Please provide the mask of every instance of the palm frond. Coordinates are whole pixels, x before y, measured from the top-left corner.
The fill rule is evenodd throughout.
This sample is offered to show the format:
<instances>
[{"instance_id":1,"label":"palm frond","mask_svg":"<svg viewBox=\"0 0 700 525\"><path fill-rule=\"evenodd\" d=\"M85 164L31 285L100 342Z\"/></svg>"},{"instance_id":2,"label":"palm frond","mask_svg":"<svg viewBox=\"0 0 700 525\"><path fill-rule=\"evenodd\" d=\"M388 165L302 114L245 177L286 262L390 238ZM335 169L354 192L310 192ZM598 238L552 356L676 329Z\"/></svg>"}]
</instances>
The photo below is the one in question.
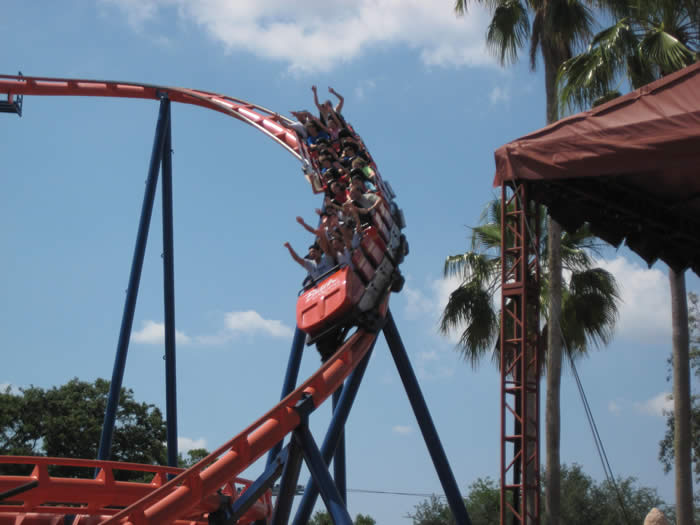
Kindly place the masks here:
<instances>
[{"instance_id":1,"label":"palm frond","mask_svg":"<svg viewBox=\"0 0 700 525\"><path fill-rule=\"evenodd\" d=\"M493 307L490 293L474 280L469 280L453 291L443 312L440 322L440 331L444 334L448 334L454 330L465 326L459 341L459 349L463 356L475 367L486 351L490 348L495 337L498 332L498 316Z\"/></svg>"},{"instance_id":2,"label":"palm frond","mask_svg":"<svg viewBox=\"0 0 700 525\"><path fill-rule=\"evenodd\" d=\"M481 283L486 287L490 287L492 282L499 273L500 259L496 257L489 257L486 255L474 252L466 252L462 254L449 256L445 260L443 271L444 277L460 276L464 281L471 280L475 280Z\"/></svg>"},{"instance_id":3,"label":"palm frond","mask_svg":"<svg viewBox=\"0 0 700 525\"><path fill-rule=\"evenodd\" d=\"M610 343L618 316L619 288L613 275L601 268L593 268L580 272L573 272L562 301L562 329L566 345L574 358L578 354L586 354L590 342L598 346Z\"/></svg>"},{"instance_id":4,"label":"palm frond","mask_svg":"<svg viewBox=\"0 0 700 525\"><path fill-rule=\"evenodd\" d=\"M662 74L667 74L685 67L693 63L695 59L694 54L681 42L675 37L664 30L662 26L645 35L645 36L639 44L639 54L660 67Z\"/></svg>"},{"instance_id":5,"label":"palm frond","mask_svg":"<svg viewBox=\"0 0 700 525\"><path fill-rule=\"evenodd\" d=\"M517 0L501 0L493 11L493 17L487 31L486 39L487 47L494 55L498 57L501 64L510 64L516 61L518 51L527 40L530 34L530 29L527 8Z\"/></svg>"},{"instance_id":6,"label":"palm frond","mask_svg":"<svg viewBox=\"0 0 700 525\"><path fill-rule=\"evenodd\" d=\"M629 57L636 54L638 41L628 19L622 19L612 26L603 30L595 35L587 50L583 53L564 62L558 71L557 84L561 104L571 109L587 107L595 100L610 93L614 84L626 68Z\"/></svg>"},{"instance_id":7,"label":"palm frond","mask_svg":"<svg viewBox=\"0 0 700 525\"><path fill-rule=\"evenodd\" d=\"M574 47L579 48L588 41L592 33L593 17L590 9L585 3L578 0L568 0L566 1L554 1L549 3L544 22L544 26L547 30L547 39L557 44L558 49Z\"/></svg>"},{"instance_id":8,"label":"palm frond","mask_svg":"<svg viewBox=\"0 0 700 525\"><path fill-rule=\"evenodd\" d=\"M543 6L538 7L535 11L532 24L532 31L530 40L529 57L531 70L536 70L537 54L542 39L544 28L544 19L545 15Z\"/></svg>"},{"instance_id":9,"label":"palm frond","mask_svg":"<svg viewBox=\"0 0 700 525\"><path fill-rule=\"evenodd\" d=\"M500 224L488 223L472 228L472 250L486 253L500 250L501 238L501 229Z\"/></svg>"}]
</instances>

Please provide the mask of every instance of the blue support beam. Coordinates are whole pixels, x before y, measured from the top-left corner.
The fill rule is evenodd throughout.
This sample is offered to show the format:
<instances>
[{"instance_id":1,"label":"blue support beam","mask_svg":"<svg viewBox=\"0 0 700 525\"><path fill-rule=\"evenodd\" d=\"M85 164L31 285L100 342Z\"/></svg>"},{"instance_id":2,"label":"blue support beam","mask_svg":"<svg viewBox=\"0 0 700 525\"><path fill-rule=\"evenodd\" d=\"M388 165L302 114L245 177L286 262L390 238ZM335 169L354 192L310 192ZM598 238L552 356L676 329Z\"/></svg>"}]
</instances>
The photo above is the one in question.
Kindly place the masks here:
<instances>
[{"instance_id":1,"label":"blue support beam","mask_svg":"<svg viewBox=\"0 0 700 525\"><path fill-rule=\"evenodd\" d=\"M299 476L303 457L302 451L297 440L291 439L288 448L288 455L284 467L280 484L279 491L275 505L271 525L285 525L288 523Z\"/></svg>"},{"instance_id":2,"label":"blue support beam","mask_svg":"<svg viewBox=\"0 0 700 525\"><path fill-rule=\"evenodd\" d=\"M166 128L162 152L162 195L163 257L165 353L166 400L166 428L168 465L174 467L178 465L177 395L176 380L176 339L175 316L174 265L172 169L171 123L172 116Z\"/></svg>"},{"instance_id":3,"label":"blue support beam","mask_svg":"<svg viewBox=\"0 0 700 525\"><path fill-rule=\"evenodd\" d=\"M283 399L293 391L296 385L305 343L306 335L303 331L296 327L290 352L287 368L280 399ZM268 453L267 462L268 467L273 462L282 449L282 442L278 442Z\"/></svg>"},{"instance_id":4,"label":"blue support beam","mask_svg":"<svg viewBox=\"0 0 700 525\"><path fill-rule=\"evenodd\" d=\"M210 525L235 525L244 514L262 497L265 492L271 488L282 473L284 468L288 461L289 453L289 448L285 448L279 455L251 485L231 504L229 497L225 497L221 507L216 511L209 514L208 521Z\"/></svg>"},{"instance_id":5,"label":"blue support beam","mask_svg":"<svg viewBox=\"0 0 700 525\"><path fill-rule=\"evenodd\" d=\"M351 409L374 347L374 343L363 359L349 377L346 382L330 423L321 448L321 453L326 466L330 463L343 431L345 423ZM319 494L317 486L312 478L308 483L296 513L293 525L305 525L308 521L315 505Z\"/></svg>"},{"instance_id":6,"label":"blue support beam","mask_svg":"<svg viewBox=\"0 0 700 525\"><path fill-rule=\"evenodd\" d=\"M390 311L388 311L383 331L387 342L428 449L457 525L471 525L471 522L443 448L421 391L418 382Z\"/></svg>"},{"instance_id":7,"label":"blue support beam","mask_svg":"<svg viewBox=\"0 0 700 525\"><path fill-rule=\"evenodd\" d=\"M345 437L344 430L341 430L341 434L340 434L333 458L334 480L343 501L347 503L346 469ZM342 387L340 387L333 393L332 404L333 412L335 412L341 396Z\"/></svg>"},{"instance_id":8,"label":"blue support beam","mask_svg":"<svg viewBox=\"0 0 700 525\"><path fill-rule=\"evenodd\" d=\"M168 98L162 98L159 111L142 208L123 313L109 394L101 436L97 459L102 460L108 460L110 456L116 414L123 378L137 297L153 206L166 131L170 121L170 104Z\"/></svg>"},{"instance_id":9,"label":"blue support beam","mask_svg":"<svg viewBox=\"0 0 700 525\"><path fill-rule=\"evenodd\" d=\"M302 419L301 423L293 433L292 438L297 441L302 451L304 459L312 477L318 487L327 509L335 525L352 525L352 521L348 512L346 506L339 493L328 470L328 465L317 446L308 426L308 406L314 407L311 398L306 398L296 408L300 414Z\"/></svg>"}]
</instances>

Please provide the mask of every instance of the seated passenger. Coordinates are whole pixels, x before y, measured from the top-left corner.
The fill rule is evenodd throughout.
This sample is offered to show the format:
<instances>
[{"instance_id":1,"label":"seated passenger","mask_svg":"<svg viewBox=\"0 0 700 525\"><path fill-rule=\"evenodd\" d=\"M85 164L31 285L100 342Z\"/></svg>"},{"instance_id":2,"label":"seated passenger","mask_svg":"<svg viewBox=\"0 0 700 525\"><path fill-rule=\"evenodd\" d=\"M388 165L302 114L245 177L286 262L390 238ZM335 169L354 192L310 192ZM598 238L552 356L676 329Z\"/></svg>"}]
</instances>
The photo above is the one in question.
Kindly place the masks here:
<instances>
[{"instance_id":1,"label":"seated passenger","mask_svg":"<svg viewBox=\"0 0 700 525\"><path fill-rule=\"evenodd\" d=\"M349 194L351 204L345 206L350 211L354 208L359 218L359 222L364 225L371 224L371 215L375 208L382 202L382 198L378 195L369 192L363 193L359 187L357 185L351 186Z\"/></svg>"},{"instance_id":2,"label":"seated passenger","mask_svg":"<svg viewBox=\"0 0 700 525\"><path fill-rule=\"evenodd\" d=\"M339 135L342 129L344 128L339 119L333 114L328 114L326 117L326 126L332 142L339 140Z\"/></svg>"},{"instance_id":3,"label":"seated passenger","mask_svg":"<svg viewBox=\"0 0 700 525\"><path fill-rule=\"evenodd\" d=\"M327 132L323 130L320 123L315 120L307 120L305 127L307 134L305 141L307 145L310 149L317 149L317 142L324 140L328 140L329 136Z\"/></svg>"},{"instance_id":4,"label":"seated passenger","mask_svg":"<svg viewBox=\"0 0 700 525\"><path fill-rule=\"evenodd\" d=\"M366 160L360 157L356 157L352 162L352 168L354 169L356 168L361 169L365 177L365 179L375 183L376 177L376 173L367 162Z\"/></svg>"},{"instance_id":5,"label":"seated passenger","mask_svg":"<svg viewBox=\"0 0 700 525\"><path fill-rule=\"evenodd\" d=\"M329 196L332 204L334 204L337 206L342 207L348 199L348 194L346 188L344 184L338 180L331 181Z\"/></svg>"},{"instance_id":6,"label":"seated passenger","mask_svg":"<svg viewBox=\"0 0 700 525\"><path fill-rule=\"evenodd\" d=\"M353 267L352 262L351 251L347 245L343 236L339 230L337 230L331 235L330 244L330 249L338 265L343 266Z\"/></svg>"},{"instance_id":7,"label":"seated passenger","mask_svg":"<svg viewBox=\"0 0 700 525\"><path fill-rule=\"evenodd\" d=\"M359 168L355 168L350 171L351 179L351 186L354 184L360 188L363 193L369 192L376 193L377 189L373 182L365 178L364 173Z\"/></svg>"},{"instance_id":8,"label":"seated passenger","mask_svg":"<svg viewBox=\"0 0 700 525\"><path fill-rule=\"evenodd\" d=\"M341 234L343 236L343 240L346 246L351 252L359 246L362 240L361 233L360 224L355 221L357 220L350 218L346 218L344 221L340 222L338 227Z\"/></svg>"},{"instance_id":9,"label":"seated passenger","mask_svg":"<svg viewBox=\"0 0 700 525\"><path fill-rule=\"evenodd\" d=\"M349 169L350 169L354 160L358 158L362 159L366 161L364 153L360 151L359 145L352 141L348 140L343 143L343 148L340 157L340 162Z\"/></svg>"},{"instance_id":10,"label":"seated passenger","mask_svg":"<svg viewBox=\"0 0 700 525\"><path fill-rule=\"evenodd\" d=\"M332 107L330 100L326 100L323 104L319 104L317 88L314 84L311 88L314 96L314 102L319 111L320 117L324 124L328 124L328 115L334 115L342 119L341 113L344 103L344 98L331 87L328 88L329 92L337 97L339 101L335 108Z\"/></svg>"},{"instance_id":11,"label":"seated passenger","mask_svg":"<svg viewBox=\"0 0 700 525\"><path fill-rule=\"evenodd\" d=\"M335 266L335 261L329 259L326 255L322 253L320 244L316 242L309 247L308 253L303 259L298 255L291 246L289 242L285 242L284 245L288 250L294 260L308 271L308 276L315 280Z\"/></svg>"},{"instance_id":12,"label":"seated passenger","mask_svg":"<svg viewBox=\"0 0 700 525\"><path fill-rule=\"evenodd\" d=\"M311 113L305 110L301 110L299 111L292 111L290 112L297 120L290 123L280 118L281 119L276 120L282 125L292 129L304 140L307 138L308 134L306 130L305 125L308 120L313 119Z\"/></svg>"},{"instance_id":13,"label":"seated passenger","mask_svg":"<svg viewBox=\"0 0 700 525\"><path fill-rule=\"evenodd\" d=\"M325 172L333 167L332 160L331 162L331 157L324 153L324 152L328 150L324 150L319 152L319 156L317 160L319 167L320 174L324 174Z\"/></svg>"}]
</instances>

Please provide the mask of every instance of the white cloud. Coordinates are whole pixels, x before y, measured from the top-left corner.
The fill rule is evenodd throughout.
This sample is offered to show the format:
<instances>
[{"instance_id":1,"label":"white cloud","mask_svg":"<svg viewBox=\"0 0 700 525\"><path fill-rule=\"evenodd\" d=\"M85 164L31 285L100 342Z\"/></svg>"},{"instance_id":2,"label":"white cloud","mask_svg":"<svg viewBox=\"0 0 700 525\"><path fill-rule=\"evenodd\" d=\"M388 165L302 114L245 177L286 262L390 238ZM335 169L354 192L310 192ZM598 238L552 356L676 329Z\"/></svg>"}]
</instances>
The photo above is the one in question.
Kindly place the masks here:
<instances>
[{"instance_id":1,"label":"white cloud","mask_svg":"<svg viewBox=\"0 0 700 525\"><path fill-rule=\"evenodd\" d=\"M265 319L255 311L250 310L248 311L234 311L226 313L224 319L225 328L226 332L232 335L245 334L251 335L260 333L274 337L292 337L293 330L278 320L269 320Z\"/></svg>"},{"instance_id":2,"label":"white cloud","mask_svg":"<svg viewBox=\"0 0 700 525\"><path fill-rule=\"evenodd\" d=\"M491 92L489 96L489 99L492 105L496 105L500 103L507 103L510 99L510 94L508 89L504 87L500 86L496 86Z\"/></svg>"},{"instance_id":3,"label":"white cloud","mask_svg":"<svg viewBox=\"0 0 700 525\"><path fill-rule=\"evenodd\" d=\"M616 415L621 413L622 409L618 402L614 401L610 401L608 404L608 411Z\"/></svg>"},{"instance_id":4,"label":"white cloud","mask_svg":"<svg viewBox=\"0 0 700 525\"><path fill-rule=\"evenodd\" d=\"M286 63L292 72L327 71L370 52L393 46L406 46L415 50L425 65L433 66L493 65L496 61L485 51L484 36L488 22L487 12L478 5L471 6L468 16L458 18L454 14L452 0L429 2L422 0L268 0L254 0L102 0L102 4L115 6L124 13L129 23L135 30L146 32L146 25L169 11L186 23L194 23L227 52L241 51L251 53L261 58L278 60Z\"/></svg>"},{"instance_id":5,"label":"white cloud","mask_svg":"<svg viewBox=\"0 0 700 525\"><path fill-rule=\"evenodd\" d=\"M662 392L652 398L643 402L638 402L634 404L636 410L647 415L660 416L664 416L668 413L673 411L673 401L669 392Z\"/></svg>"},{"instance_id":6,"label":"white cloud","mask_svg":"<svg viewBox=\"0 0 700 525\"><path fill-rule=\"evenodd\" d=\"M433 350L432 351L426 352L421 352L419 355L419 359L423 361L435 361L439 359L439 357L437 351Z\"/></svg>"},{"instance_id":7,"label":"white cloud","mask_svg":"<svg viewBox=\"0 0 700 525\"><path fill-rule=\"evenodd\" d=\"M365 98L367 92L372 91L376 87L376 83L370 79L362 80L358 86L356 86L354 92L356 97L361 100Z\"/></svg>"},{"instance_id":8,"label":"white cloud","mask_svg":"<svg viewBox=\"0 0 700 525\"><path fill-rule=\"evenodd\" d=\"M392 431L395 433L403 435L411 434L413 432L413 428L411 426L403 425L396 425L392 427Z\"/></svg>"},{"instance_id":9,"label":"white cloud","mask_svg":"<svg viewBox=\"0 0 700 525\"><path fill-rule=\"evenodd\" d=\"M224 344L241 335L253 336L258 335L286 338L292 337L294 331L280 321L264 319L258 312L250 311L233 311L223 314L222 328L215 333L191 337L180 331L176 331L176 340L177 344L219 345ZM142 329L132 333L132 342L147 344L164 344L164 324L148 320L142 322Z\"/></svg>"},{"instance_id":10,"label":"white cloud","mask_svg":"<svg viewBox=\"0 0 700 525\"><path fill-rule=\"evenodd\" d=\"M620 313L616 333L618 337L639 342L670 342L671 327L670 298L668 279L665 273L657 269L647 269L621 256L611 260L600 260L596 263L614 275L619 285L623 302L620 306Z\"/></svg>"},{"instance_id":11,"label":"white cloud","mask_svg":"<svg viewBox=\"0 0 700 525\"><path fill-rule=\"evenodd\" d=\"M142 321L142 329L131 333L131 341L136 343L151 344L163 344L165 340L165 330L164 323L160 323L150 320ZM191 338L182 332L176 330L176 344L187 344L191 342Z\"/></svg>"},{"instance_id":12,"label":"white cloud","mask_svg":"<svg viewBox=\"0 0 700 525\"><path fill-rule=\"evenodd\" d=\"M178 451L183 454L190 450L194 449L207 448L206 439L202 438L194 439L186 437L178 437Z\"/></svg>"}]
</instances>

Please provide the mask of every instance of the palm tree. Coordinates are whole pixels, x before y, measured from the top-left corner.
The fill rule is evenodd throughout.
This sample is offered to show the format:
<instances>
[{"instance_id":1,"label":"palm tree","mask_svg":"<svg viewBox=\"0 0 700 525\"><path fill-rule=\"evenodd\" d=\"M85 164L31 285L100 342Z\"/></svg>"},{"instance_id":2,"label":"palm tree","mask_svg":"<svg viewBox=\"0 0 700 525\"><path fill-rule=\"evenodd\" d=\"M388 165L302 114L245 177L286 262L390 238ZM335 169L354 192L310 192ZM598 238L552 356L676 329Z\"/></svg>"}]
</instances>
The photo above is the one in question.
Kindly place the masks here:
<instances>
[{"instance_id":1,"label":"palm tree","mask_svg":"<svg viewBox=\"0 0 700 525\"><path fill-rule=\"evenodd\" d=\"M500 358L500 345L495 343L500 331L499 320L501 316L494 305L494 298L498 297L501 285L501 226L501 199L495 199L488 204L480 220L480 224L472 229L470 252L447 257L444 267L444 276L459 276L462 280L460 286L452 292L441 317L440 329L445 335L458 328L463 330L457 347L474 368L487 354L498 365ZM569 277L563 284L560 296L561 312L559 325L553 325L549 306L552 275L550 261L543 266L540 279L540 310L545 313L547 326L561 327L565 346L571 357L575 359L586 355L591 345L600 346L608 343L611 339L617 316L619 293L614 277L603 269L595 267L590 253L596 253L598 243L586 225L573 234L565 233L559 238L561 268L557 271L561 277L562 266ZM554 420L557 441L546 445L557 451L555 464L559 466L558 447L559 412L557 395ZM547 235L542 235L540 249L542 260L549 261L548 252L552 244ZM547 377L554 375L559 379L561 375L561 359L552 367L552 360L547 358ZM554 492L557 505L553 507L558 516L558 493ZM548 354L552 353L549 344L543 350ZM548 505L549 516L553 509Z\"/></svg>"},{"instance_id":2,"label":"palm tree","mask_svg":"<svg viewBox=\"0 0 700 525\"><path fill-rule=\"evenodd\" d=\"M470 252L446 257L443 273L446 277L459 276L463 281L451 294L440 320L440 331L446 335L457 329L463 329L457 347L465 359L475 368L490 351L492 362L500 363L499 345L495 345L500 329L498 312L493 299L499 296L501 284L501 260L500 256L501 236L500 212L501 200L496 198L488 204L480 219L480 224L472 229ZM566 349L574 359L585 356L591 345L600 346L610 343L618 313L619 292L614 276L602 268L595 267L591 254L597 253L600 243L585 225L572 234L564 232L561 238L561 265L569 276L563 284L561 329ZM546 263L541 270L540 311L548 312L550 270ZM547 235L542 235L540 250L546 257L548 240Z\"/></svg>"},{"instance_id":3,"label":"palm tree","mask_svg":"<svg viewBox=\"0 0 700 525\"><path fill-rule=\"evenodd\" d=\"M635 0L618 5L616 22L596 35L585 52L564 62L560 68L557 79L561 102L572 109L606 101L620 94L618 87L625 80L635 89L667 74L687 66L698 60L698 50L700 46L700 2L696 0ZM668 268L672 304L673 382L675 433L674 437L677 517L679 525L693 523L692 471L690 453L690 419L691 401L689 384L688 339L688 323L684 273Z\"/></svg>"},{"instance_id":4,"label":"palm tree","mask_svg":"<svg viewBox=\"0 0 700 525\"><path fill-rule=\"evenodd\" d=\"M621 5L616 9L617 21L594 36L588 48L582 53L566 61L561 65L557 78L560 102L571 109L586 108L619 95L619 85L626 80L634 90L667 74L683 68L698 60L697 52L700 42L700 3L696 0L636 0Z\"/></svg>"},{"instance_id":5,"label":"palm tree","mask_svg":"<svg viewBox=\"0 0 700 525\"><path fill-rule=\"evenodd\" d=\"M541 54L544 66L546 101L546 123L555 122L559 117L558 99L556 92L556 77L560 64L573 56L573 50L588 40L592 32L592 16L588 5L593 4L604 7L619 0L506 0L456 0L455 10L458 15L464 14L470 1L483 5L491 10L492 16L486 35L487 46L497 55L503 66L517 61L519 51L528 46L531 69L535 69L538 50ZM560 375L555 372L547 375L546 404L546 422L547 458L546 471L548 491L545 499L551 524L559 524L559 480L560 476L559 459L559 419ZM562 285L560 252L561 226L550 217L547 227L551 243L549 247L550 289L549 316L551 329L547 333L549 370L555 371L561 369L561 354L562 350L558 327L560 323Z\"/></svg>"}]
</instances>

